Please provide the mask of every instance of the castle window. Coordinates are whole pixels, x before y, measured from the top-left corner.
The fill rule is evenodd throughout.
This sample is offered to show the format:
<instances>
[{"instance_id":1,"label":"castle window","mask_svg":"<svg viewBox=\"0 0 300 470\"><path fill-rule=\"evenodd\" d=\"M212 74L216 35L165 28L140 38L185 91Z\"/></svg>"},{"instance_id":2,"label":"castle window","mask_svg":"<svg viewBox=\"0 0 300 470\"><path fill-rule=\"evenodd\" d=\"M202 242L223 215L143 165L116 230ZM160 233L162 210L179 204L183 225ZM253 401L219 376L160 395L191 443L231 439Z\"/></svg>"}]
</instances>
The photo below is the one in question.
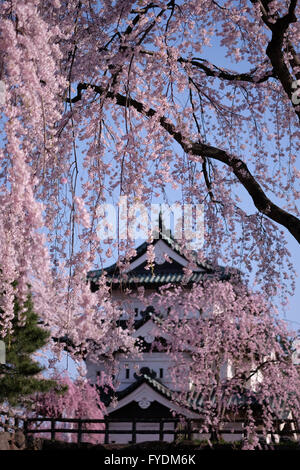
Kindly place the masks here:
<instances>
[{"instance_id":1,"label":"castle window","mask_svg":"<svg viewBox=\"0 0 300 470\"><path fill-rule=\"evenodd\" d=\"M161 369L160 367L159 373L159 377L162 378L163 378L163 374L164 376L163 372L164 372L162 367Z\"/></svg>"},{"instance_id":2,"label":"castle window","mask_svg":"<svg viewBox=\"0 0 300 470\"><path fill-rule=\"evenodd\" d=\"M130 369L128 368L126 368L125 373L125 378L128 379L129 379L130 375Z\"/></svg>"}]
</instances>

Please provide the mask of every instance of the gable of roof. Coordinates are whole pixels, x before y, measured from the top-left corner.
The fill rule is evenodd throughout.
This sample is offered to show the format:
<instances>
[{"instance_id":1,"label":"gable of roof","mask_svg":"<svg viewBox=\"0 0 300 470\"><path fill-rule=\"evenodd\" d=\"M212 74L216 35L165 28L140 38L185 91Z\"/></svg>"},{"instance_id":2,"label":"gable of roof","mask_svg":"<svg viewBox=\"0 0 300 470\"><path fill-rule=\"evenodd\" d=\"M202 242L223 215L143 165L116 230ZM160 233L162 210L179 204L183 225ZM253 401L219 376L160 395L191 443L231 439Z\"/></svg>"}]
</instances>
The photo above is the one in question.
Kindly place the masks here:
<instances>
[{"instance_id":1,"label":"gable of roof","mask_svg":"<svg viewBox=\"0 0 300 470\"><path fill-rule=\"evenodd\" d=\"M156 395L161 397L161 404L168 405L170 409L176 410L188 416L200 418L205 410L207 399L212 407L217 404L215 391L212 388L210 395L205 399L199 390L191 390L186 393L185 404L178 402L178 392L170 389L164 385L157 379L146 374L142 374L137 380L122 391L116 392L114 396L118 399L119 408L136 399L139 395L138 391L141 389L145 395L144 385L147 385ZM225 392L223 398L227 409L235 411L245 409L250 405L253 410L261 408L258 395L254 392L245 389L236 392L232 391L228 396ZM283 403L279 419L286 419L287 413L291 410L287 410Z\"/></svg>"},{"instance_id":2,"label":"gable of roof","mask_svg":"<svg viewBox=\"0 0 300 470\"><path fill-rule=\"evenodd\" d=\"M115 288L121 285L131 287L141 285L152 287L163 285L170 283L175 284L189 284L201 282L207 279L211 279L216 278L220 280L229 280L238 271L219 266L213 266L206 261L201 263L194 261L195 267L192 273L186 274L184 268L189 263L177 242L169 237L155 239L153 243L154 249L159 251L160 256L166 250L169 257L154 263L150 270L147 265L146 254L149 243L145 242L136 249L136 255L130 259L130 267L126 272L121 274L117 263L103 269L88 272L88 279L91 283L91 287L92 291L97 290L97 282L101 275L105 274L109 283Z\"/></svg>"}]
</instances>

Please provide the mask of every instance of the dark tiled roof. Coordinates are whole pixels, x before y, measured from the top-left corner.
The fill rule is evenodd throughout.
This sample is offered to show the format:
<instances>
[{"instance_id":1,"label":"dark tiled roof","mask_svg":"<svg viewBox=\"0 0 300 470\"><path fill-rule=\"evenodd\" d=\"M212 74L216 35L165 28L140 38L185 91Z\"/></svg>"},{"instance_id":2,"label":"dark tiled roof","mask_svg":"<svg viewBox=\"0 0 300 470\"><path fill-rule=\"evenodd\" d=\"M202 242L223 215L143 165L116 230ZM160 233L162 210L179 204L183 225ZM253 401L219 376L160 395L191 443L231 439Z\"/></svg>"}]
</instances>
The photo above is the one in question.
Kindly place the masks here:
<instances>
[{"instance_id":1,"label":"dark tiled roof","mask_svg":"<svg viewBox=\"0 0 300 470\"><path fill-rule=\"evenodd\" d=\"M227 280L235 278L240 278L241 273L235 269L218 266L214 266L206 260L199 262L195 251L190 251L189 255L197 267L201 272L194 271L191 275L187 277L181 264L174 260L170 263L167 261L161 264L155 263L151 270L145 268L147 263L145 262L133 269L125 275L121 274L117 263L105 268L91 271L86 275L90 282L92 293L98 289L98 281L102 274L105 274L108 284L113 288L118 288L119 286L132 288L132 287L141 285L150 287L154 287L169 284L186 284L190 285L196 283L212 278L223 280ZM163 222L163 217L160 212L159 219L159 226L158 231L153 235L154 239L152 244L154 247L159 240L163 240L173 252L186 259L183 247L180 245L172 235L171 231L166 229ZM135 249L136 253L130 260L131 264L146 253L149 243L145 242Z\"/></svg>"},{"instance_id":2,"label":"dark tiled roof","mask_svg":"<svg viewBox=\"0 0 300 470\"><path fill-rule=\"evenodd\" d=\"M172 391L156 379L152 378L148 375L144 374L142 374L137 380L125 389L116 393L116 395L118 399L119 400L127 396L139 387L141 384L146 383L152 388L161 394L165 396L171 400L172 398Z\"/></svg>"},{"instance_id":3,"label":"dark tiled roof","mask_svg":"<svg viewBox=\"0 0 300 470\"><path fill-rule=\"evenodd\" d=\"M176 399L179 395L178 392L171 390L155 378L153 378L146 374L142 374L137 380L125 389L115 393L118 400L124 398L137 389L144 383L146 383L157 392L166 398L171 402L176 403L180 406L196 413L201 414L205 409L205 402L208 400L204 400L202 395L196 390L188 392L185 399L185 406ZM250 405L252 409L261 409L261 405L258 398L254 392L244 389L244 391L236 392L232 392L227 398L224 394L224 400L226 400L226 407L229 409L242 409ZM280 408L278 419L287 419L290 411L282 401ZM208 398L211 406L213 406L216 402L216 395L213 390ZM107 407L110 402L106 402Z\"/></svg>"},{"instance_id":4,"label":"dark tiled roof","mask_svg":"<svg viewBox=\"0 0 300 470\"><path fill-rule=\"evenodd\" d=\"M142 285L163 285L171 283L174 284L187 284L200 282L209 279L215 279L216 277L220 280L227 280L231 277L229 273L225 273L225 270L221 270L218 272L211 273L203 272L193 272L191 276L187 276L183 273L155 274L149 273L134 275L129 274L125 277L123 279L118 276L114 277L107 275L108 280L111 284L112 287L121 285L125 286ZM90 279L92 283L96 284L99 277L99 275L90 273L89 279Z\"/></svg>"},{"instance_id":5,"label":"dark tiled roof","mask_svg":"<svg viewBox=\"0 0 300 470\"><path fill-rule=\"evenodd\" d=\"M226 406L229 408L234 407L240 407L244 406L248 403L253 405L256 404L256 400L253 394L249 396L244 393L233 393L227 398L227 402ZM196 412L200 412L204 410L205 406L205 402L203 397L199 391L192 391L187 393L185 399L186 403L186 407ZM148 384L152 386L155 390L165 396L171 400L174 399L176 400L177 392L172 391L168 388L155 379L147 376L144 376ZM216 401L216 396L213 390L209 398L210 404L213 405Z\"/></svg>"},{"instance_id":6,"label":"dark tiled roof","mask_svg":"<svg viewBox=\"0 0 300 470\"><path fill-rule=\"evenodd\" d=\"M145 269L147 263L143 263L128 273L120 275L119 269L116 263L106 268L88 272L88 278L91 282L92 291L97 289L97 282L101 275L105 272L108 282L113 287L118 287L121 283L123 287L131 287L135 285L142 285L155 286L164 285L169 283L176 284L188 284L200 282L212 278L216 278L220 280L227 280L231 278L233 274L237 274L236 270L226 268L219 266L213 268L208 262L200 263L196 263L197 267L202 269L201 273L194 271L191 275L187 276L184 271L182 265L173 260L171 263L167 262L160 265L155 264L153 269ZM180 248L172 238L164 238L164 240L170 248L181 256L185 257L180 250ZM149 244L145 242L136 249L136 255L130 261L131 263L145 253ZM154 241L154 245L157 243L158 239Z\"/></svg>"},{"instance_id":7,"label":"dark tiled roof","mask_svg":"<svg viewBox=\"0 0 300 470\"><path fill-rule=\"evenodd\" d=\"M171 390L160 382L160 381L146 374L142 374L137 380L125 389L116 393L117 398L119 400L127 396L138 388L141 384L146 383L157 392L167 398L168 400L176 402L176 399L179 395L179 393ZM239 408L249 404L254 405L258 404L254 394L248 395L244 393L232 393L227 399L227 408ZM186 394L185 403L186 401L186 407L192 411L201 413L205 407L205 402L202 395L197 391L191 391ZM209 398L210 404L213 405L216 400L216 396L213 391L212 392Z\"/></svg>"},{"instance_id":8,"label":"dark tiled roof","mask_svg":"<svg viewBox=\"0 0 300 470\"><path fill-rule=\"evenodd\" d=\"M102 387L98 387L101 399L105 406L109 406L113 398L117 398L118 401L124 398L137 389L144 383L146 383L156 390L160 393L166 396L170 399L172 398L171 392L168 388L164 386L158 381L145 374L141 374L136 381L131 384L125 389L118 391L114 392L111 388L106 387L104 391Z\"/></svg>"}]
</instances>

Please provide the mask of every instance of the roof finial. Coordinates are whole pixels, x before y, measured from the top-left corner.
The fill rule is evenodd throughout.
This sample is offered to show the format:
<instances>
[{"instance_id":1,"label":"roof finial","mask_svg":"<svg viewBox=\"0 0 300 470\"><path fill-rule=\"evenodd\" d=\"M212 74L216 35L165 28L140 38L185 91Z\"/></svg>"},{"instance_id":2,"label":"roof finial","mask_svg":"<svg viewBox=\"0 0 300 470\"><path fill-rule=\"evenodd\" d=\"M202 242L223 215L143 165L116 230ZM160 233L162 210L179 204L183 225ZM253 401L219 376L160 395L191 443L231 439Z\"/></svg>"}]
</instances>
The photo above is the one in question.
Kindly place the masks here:
<instances>
[{"instance_id":1,"label":"roof finial","mask_svg":"<svg viewBox=\"0 0 300 470\"><path fill-rule=\"evenodd\" d=\"M160 239L164 238L162 237L163 231L163 226L162 211L161 206L160 204L159 219L159 232L158 230L159 239Z\"/></svg>"},{"instance_id":2,"label":"roof finial","mask_svg":"<svg viewBox=\"0 0 300 470\"><path fill-rule=\"evenodd\" d=\"M170 221L171 214L168 210L163 212L163 209L160 204L159 221L159 238L162 239L166 239L168 240L173 239L171 229L171 219ZM164 223L164 214L165 216L167 211L167 215L169 218L169 227L168 229Z\"/></svg>"},{"instance_id":3,"label":"roof finial","mask_svg":"<svg viewBox=\"0 0 300 470\"><path fill-rule=\"evenodd\" d=\"M165 224L164 223L164 217L168 216L170 219L170 211L164 211L164 209L160 203L158 217L158 225L157 223L156 214L155 221L155 228L152 233L153 233L153 239L163 239L168 240L172 239L173 241L173 237L171 232L171 228L167 228ZM168 224L170 227L170 220L169 218L169 224Z\"/></svg>"}]
</instances>

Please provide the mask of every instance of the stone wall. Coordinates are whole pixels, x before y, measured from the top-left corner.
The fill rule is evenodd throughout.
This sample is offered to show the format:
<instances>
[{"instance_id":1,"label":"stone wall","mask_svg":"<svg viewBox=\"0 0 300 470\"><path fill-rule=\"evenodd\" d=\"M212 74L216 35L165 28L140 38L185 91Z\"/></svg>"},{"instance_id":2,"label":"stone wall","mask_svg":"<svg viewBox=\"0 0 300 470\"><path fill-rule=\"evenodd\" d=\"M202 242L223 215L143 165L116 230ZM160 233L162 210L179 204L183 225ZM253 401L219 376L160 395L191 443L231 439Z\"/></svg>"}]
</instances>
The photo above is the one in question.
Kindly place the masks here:
<instances>
[{"instance_id":1,"label":"stone wall","mask_svg":"<svg viewBox=\"0 0 300 470\"><path fill-rule=\"evenodd\" d=\"M17 431L13 433L7 432L0 432L0 450L24 450L26 445L26 440L24 435L22 431L21 430L17 430Z\"/></svg>"}]
</instances>

